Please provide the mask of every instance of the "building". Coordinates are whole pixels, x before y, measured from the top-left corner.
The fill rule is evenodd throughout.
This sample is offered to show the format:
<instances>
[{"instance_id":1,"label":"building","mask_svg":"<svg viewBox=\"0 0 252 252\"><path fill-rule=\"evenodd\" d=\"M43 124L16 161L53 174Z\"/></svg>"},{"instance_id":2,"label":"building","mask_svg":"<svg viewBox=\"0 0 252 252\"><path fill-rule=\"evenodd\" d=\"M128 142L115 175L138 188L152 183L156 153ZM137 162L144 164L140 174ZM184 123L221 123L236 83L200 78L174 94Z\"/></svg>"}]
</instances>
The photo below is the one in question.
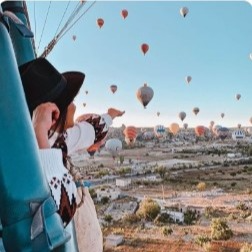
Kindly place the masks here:
<instances>
[{"instance_id":1,"label":"building","mask_svg":"<svg viewBox=\"0 0 252 252\"><path fill-rule=\"evenodd\" d=\"M182 212L176 211L164 210L161 212L169 214L170 218L172 218L174 222L179 223L183 223L184 221L184 213Z\"/></svg>"},{"instance_id":2,"label":"building","mask_svg":"<svg viewBox=\"0 0 252 252\"><path fill-rule=\"evenodd\" d=\"M111 200L113 200L118 199L121 195L121 190L118 188L101 188L103 189L98 189L96 190L97 196L97 201L101 201L102 198L106 197L110 199Z\"/></svg>"},{"instance_id":3,"label":"building","mask_svg":"<svg viewBox=\"0 0 252 252\"><path fill-rule=\"evenodd\" d=\"M130 186L132 181L131 180L130 178L126 179L116 179L116 186L119 187L126 188Z\"/></svg>"}]
</instances>

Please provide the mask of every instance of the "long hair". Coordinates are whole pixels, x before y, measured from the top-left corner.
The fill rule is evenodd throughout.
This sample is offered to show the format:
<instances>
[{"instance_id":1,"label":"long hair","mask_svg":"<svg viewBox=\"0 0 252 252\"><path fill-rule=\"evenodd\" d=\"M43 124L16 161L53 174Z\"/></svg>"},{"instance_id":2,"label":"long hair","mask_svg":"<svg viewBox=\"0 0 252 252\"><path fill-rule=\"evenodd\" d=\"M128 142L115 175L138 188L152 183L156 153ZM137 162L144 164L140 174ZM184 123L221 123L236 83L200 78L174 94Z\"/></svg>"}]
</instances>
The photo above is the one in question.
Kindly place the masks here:
<instances>
[{"instance_id":1,"label":"long hair","mask_svg":"<svg viewBox=\"0 0 252 252\"><path fill-rule=\"evenodd\" d=\"M49 137L50 139L56 131L57 131L57 132L60 136L64 131L67 115L67 111L68 109L66 108L62 111L60 111L60 114L58 119L53 130L50 130Z\"/></svg>"}]
</instances>

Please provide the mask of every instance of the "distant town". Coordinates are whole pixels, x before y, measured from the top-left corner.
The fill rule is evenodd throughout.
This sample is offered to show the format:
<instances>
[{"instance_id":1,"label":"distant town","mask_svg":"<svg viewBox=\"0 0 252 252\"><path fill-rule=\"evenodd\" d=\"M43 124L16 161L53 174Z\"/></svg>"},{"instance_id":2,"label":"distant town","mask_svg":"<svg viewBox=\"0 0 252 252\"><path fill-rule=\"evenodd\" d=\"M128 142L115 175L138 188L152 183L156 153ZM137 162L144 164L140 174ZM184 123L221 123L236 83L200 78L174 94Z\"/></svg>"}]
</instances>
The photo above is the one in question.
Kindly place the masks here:
<instances>
[{"instance_id":1,"label":"distant town","mask_svg":"<svg viewBox=\"0 0 252 252\"><path fill-rule=\"evenodd\" d=\"M209 130L203 136L196 136L194 129L182 129L175 135L167 133L159 138L152 134L152 129L145 128L137 129L137 136L133 144L128 144L124 141L123 128L111 128L106 140L114 138L122 140L122 149L115 155L108 152L104 146L98 151L91 155L84 151L80 151L72 157L73 163L85 177L85 181L96 204L99 220L103 230L105 251L213 251L251 251L252 231L252 141L249 130L245 129L230 129L223 141ZM241 130L242 137L235 138L233 132L237 132L237 130ZM146 132L150 132L148 138L145 137Z\"/></svg>"}]
</instances>

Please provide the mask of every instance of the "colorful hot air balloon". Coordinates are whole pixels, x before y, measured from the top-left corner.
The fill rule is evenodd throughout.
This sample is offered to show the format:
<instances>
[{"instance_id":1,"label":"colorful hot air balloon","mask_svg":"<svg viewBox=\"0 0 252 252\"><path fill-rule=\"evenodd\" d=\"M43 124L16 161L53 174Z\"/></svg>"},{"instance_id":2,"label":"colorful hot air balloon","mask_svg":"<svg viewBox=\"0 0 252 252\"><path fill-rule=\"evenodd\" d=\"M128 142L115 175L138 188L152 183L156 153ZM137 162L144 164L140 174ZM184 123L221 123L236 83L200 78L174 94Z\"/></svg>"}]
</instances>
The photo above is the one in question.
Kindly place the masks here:
<instances>
[{"instance_id":1,"label":"colorful hot air balloon","mask_svg":"<svg viewBox=\"0 0 252 252\"><path fill-rule=\"evenodd\" d=\"M186 7L184 7L180 9L180 14L184 17L186 17L187 13L188 15L189 9Z\"/></svg>"},{"instance_id":2,"label":"colorful hot air balloon","mask_svg":"<svg viewBox=\"0 0 252 252\"><path fill-rule=\"evenodd\" d=\"M105 145L105 149L111 154L114 159L115 159L115 158L122 149L122 143L119 139L113 138L108 140L107 140Z\"/></svg>"},{"instance_id":3,"label":"colorful hot air balloon","mask_svg":"<svg viewBox=\"0 0 252 252\"><path fill-rule=\"evenodd\" d=\"M214 121L210 121L209 130L212 131L213 131Z\"/></svg>"},{"instance_id":4,"label":"colorful hot air balloon","mask_svg":"<svg viewBox=\"0 0 252 252\"><path fill-rule=\"evenodd\" d=\"M157 138L161 138L165 136L166 134L166 130L164 126L162 125L156 125L154 128L154 132Z\"/></svg>"},{"instance_id":5,"label":"colorful hot air balloon","mask_svg":"<svg viewBox=\"0 0 252 252\"><path fill-rule=\"evenodd\" d=\"M125 142L129 145L133 144L134 143L137 136L137 128L133 126L128 126L124 129L123 133L125 137Z\"/></svg>"},{"instance_id":6,"label":"colorful hot air balloon","mask_svg":"<svg viewBox=\"0 0 252 252\"><path fill-rule=\"evenodd\" d=\"M125 19L128 15L128 11L125 9L124 8L121 12L122 17Z\"/></svg>"},{"instance_id":7,"label":"colorful hot air balloon","mask_svg":"<svg viewBox=\"0 0 252 252\"><path fill-rule=\"evenodd\" d=\"M160 116L160 112L157 112L157 116L159 117Z\"/></svg>"},{"instance_id":8,"label":"colorful hot air balloon","mask_svg":"<svg viewBox=\"0 0 252 252\"><path fill-rule=\"evenodd\" d=\"M150 140L154 138L154 132L150 131L145 131L142 136L143 139L146 140Z\"/></svg>"},{"instance_id":9,"label":"colorful hot air balloon","mask_svg":"<svg viewBox=\"0 0 252 252\"><path fill-rule=\"evenodd\" d=\"M223 127L220 125L215 125L213 128L213 132L216 136L217 135L217 131L221 128Z\"/></svg>"},{"instance_id":10,"label":"colorful hot air balloon","mask_svg":"<svg viewBox=\"0 0 252 252\"><path fill-rule=\"evenodd\" d=\"M170 132L174 135L176 135L178 133L179 129L179 124L177 123L171 123L168 128Z\"/></svg>"},{"instance_id":11,"label":"colorful hot air balloon","mask_svg":"<svg viewBox=\"0 0 252 252\"><path fill-rule=\"evenodd\" d=\"M98 18L97 21L97 25L99 26L100 30L104 24L104 20L102 18Z\"/></svg>"},{"instance_id":12,"label":"colorful hot air balloon","mask_svg":"<svg viewBox=\"0 0 252 252\"><path fill-rule=\"evenodd\" d=\"M179 113L179 118L181 119L182 123L183 121L186 117L186 113L182 111L182 112Z\"/></svg>"},{"instance_id":13,"label":"colorful hot air balloon","mask_svg":"<svg viewBox=\"0 0 252 252\"><path fill-rule=\"evenodd\" d=\"M197 126L195 128L195 134L200 137L204 135L205 131L205 127L201 125Z\"/></svg>"},{"instance_id":14,"label":"colorful hot air balloon","mask_svg":"<svg viewBox=\"0 0 252 252\"><path fill-rule=\"evenodd\" d=\"M185 130L188 128L188 124L186 123L185 124L184 122L183 127Z\"/></svg>"},{"instance_id":15,"label":"colorful hot air balloon","mask_svg":"<svg viewBox=\"0 0 252 252\"><path fill-rule=\"evenodd\" d=\"M113 94L117 91L117 85L112 85L110 86L110 90L111 90Z\"/></svg>"},{"instance_id":16,"label":"colorful hot air balloon","mask_svg":"<svg viewBox=\"0 0 252 252\"><path fill-rule=\"evenodd\" d=\"M148 52L149 48L149 45L145 43L144 42L141 46L141 49L144 55Z\"/></svg>"},{"instance_id":17,"label":"colorful hot air balloon","mask_svg":"<svg viewBox=\"0 0 252 252\"><path fill-rule=\"evenodd\" d=\"M221 118L224 118L225 114L223 113L221 113Z\"/></svg>"},{"instance_id":18,"label":"colorful hot air balloon","mask_svg":"<svg viewBox=\"0 0 252 252\"><path fill-rule=\"evenodd\" d=\"M100 141L90 146L87 150L87 151L91 158L93 158L95 153L101 149L99 148L103 147L101 146L105 144L105 141L103 140L101 141Z\"/></svg>"},{"instance_id":19,"label":"colorful hot air balloon","mask_svg":"<svg viewBox=\"0 0 252 252\"><path fill-rule=\"evenodd\" d=\"M232 139L235 140L240 141L238 140L243 140L245 137L245 132L242 130L236 130L232 132Z\"/></svg>"},{"instance_id":20,"label":"colorful hot air balloon","mask_svg":"<svg viewBox=\"0 0 252 252\"><path fill-rule=\"evenodd\" d=\"M192 79L192 77L191 76L186 76L185 79L188 85L191 81Z\"/></svg>"},{"instance_id":21,"label":"colorful hot air balloon","mask_svg":"<svg viewBox=\"0 0 252 252\"><path fill-rule=\"evenodd\" d=\"M136 95L138 100L143 104L144 108L146 108L146 107L153 97L154 93L153 89L147 86L146 82L144 85L145 86L140 87L137 91Z\"/></svg>"},{"instance_id":22,"label":"colorful hot air balloon","mask_svg":"<svg viewBox=\"0 0 252 252\"><path fill-rule=\"evenodd\" d=\"M241 97L241 95L240 94L236 94L236 96L235 96L238 101Z\"/></svg>"},{"instance_id":23,"label":"colorful hot air balloon","mask_svg":"<svg viewBox=\"0 0 252 252\"><path fill-rule=\"evenodd\" d=\"M122 124L121 129L123 132L126 127L125 124Z\"/></svg>"},{"instance_id":24,"label":"colorful hot air balloon","mask_svg":"<svg viewBox=\"0 0 252 252\"><path fill-rule=\"evenodd\" d=\"M193 112L196 116L198 114L200 110L199 109L198 107L194 107L193 110Z\"/></svg>"},{"instance_id":25,"label":"colorful hot air balloon","mask_svg":"<svg viewBox=\"0 0 252 252\"><path fill-rule=\"evenodd\" d=\"M222 127L216 130L216 132L217 136L222 140L223 140L227 137L229 133L229 129L225 127Z\"/></svg>"},{"instance_id":26,"label":"colorful hot air balloon","mask_svg":"<svg viewBox=\"0 0 252 252\"><path fill-rule=\"evenodd\" d=\"M77 37L75 36L77 35L73 35L72 38L74 41L75 41Z\"/></svg>"}]
</instances>

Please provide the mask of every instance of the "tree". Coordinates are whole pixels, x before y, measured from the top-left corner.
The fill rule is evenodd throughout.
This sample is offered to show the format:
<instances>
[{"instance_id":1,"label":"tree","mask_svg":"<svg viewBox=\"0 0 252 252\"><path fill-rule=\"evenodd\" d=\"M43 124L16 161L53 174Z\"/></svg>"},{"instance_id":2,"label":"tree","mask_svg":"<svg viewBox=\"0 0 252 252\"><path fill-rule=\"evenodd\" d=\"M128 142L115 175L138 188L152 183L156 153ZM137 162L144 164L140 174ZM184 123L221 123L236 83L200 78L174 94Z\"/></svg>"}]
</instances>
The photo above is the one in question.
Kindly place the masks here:
<instances>
[{"instance_id":1,"label":"tree","mask_svg":"<svg viewBox=\"0 0 252 252\"><path fill-rule=\"evenodd\" d=\"M170 235L174 232L173 231L171 227L163 227L162 230L163 235L166 236Z\"/></svg>"},{"instance_id":2,"label":"tree","mask_svg":"<svg viewBox=\"0 0 252 252\"><path fill-rule=\"evenodd\" d=\"M211 224L211 238L215 240L227 240L233 236L233 232L232 231L228 226L226 220L222 218L213 218Z\"/></svg>"},{"instance_id":3,"label":"tree","mask_svg":"<svg viewBox=\"0 0 252 252\"><path fill-rule=\"evenodd\" d=\"M211 242L211 240L208 236L203 234L204 235L200 235L196 236L195 241L196 244L202 247L206 244L210 242Z\"/></svg>"},{"instance_id":4,"label":"tree","mask_svg":"<svg viewBox=\"0 0 252 252\"><path fill-rule=\"evenodd\" d=\"M90 188L89 187L89 192L92 199L93 199L97 198L97 194L95 190L96 189Z\"/></svg>"},{"instance_id":5,"label":"tree","mask_svg":"<svg viewBox=\"0 0 252 252\"><path fill-rule=\"evenodd\" d=\"M104 216L104 220L109 223L113 220L112 216L108 214Z\"/></svg>"},{"instance_id":6,"label":"tree","mask_svg":"<svg viewBox=\"0 0 252 252\"><path fill-rule=\"evenodd\" d=\"M154 221L155 224L157 225L161 225L169 223L174 223L173 219L172 219L168 213L161 213L159 214L158 214Z\"/></svg>"},{"instance_id":7,"label":"tree","mask_svg":"<svg viewBox=\"0 0 252 252\"><path fill-rule=\"evenodd\" d=\"M251 252L252 250L252 244L246 243L242 246L242 247L240 251L241 252Z\"/></svg>"},{"instance_id":8,"label":"tree","mask_svg":"<svg viewBox=\"0 0 252 252\"><path fill-rule=\"evenodd\" d=\"M163 166L161 166L157 168L156 167L155 172L159 174L162 179L164 179L167 171L165 167Z\"/></svg>"},{"instance_id":9,"label":"tree","mask_svg":"<svg viewBox=\"0 0 252 252\"><path fill-rule=\"evenodd\" d=\"M157 216L160 212L160 207L156 202L149 198L145 198L140 204L140 206L137 212L138 215L142 218L143 218L148 221L153 221Z\"/></svg>"},{"instance_id":10,"label":"tree","mask_svg":"<svg viewBox=\"0 0 252 252\"><path fill-rule=\"evenodd\" d=\"M122 165L124 161L124 156L122 155L119 156L120 165Z\"/></svg>"},{"instance_id":11,"label":"tree","mask_svg":"<svg viewBox=\"0 0 252 252\"><path fill-rule=\"evenodd\" d=\"M198 187L196 188L200 191L205 191L206 187L206 183L204 182L199 182L196 187Z\"/></svg>"},{"instance_id":12,"label":"tree","mask_svg":"<svg viewBox=\"0 0 252 252\"><path fill-rule=\"evenodd\" d=\"M191 225L196 221L197 217L196 211L190 210L192 209L187 209L185 213L184 214L184 223L187 225Z\"/></svg>"},{"instance_id":13,"label":"tree","mask_svg":"<svg viewBox=\"0 0 252 252\"><path fill-rule=\"evenodd\" d=\"M101 202L103 205L108 203L109 199L109 197L105 196L101 198Z\"/></svg>"}]
</instances>

